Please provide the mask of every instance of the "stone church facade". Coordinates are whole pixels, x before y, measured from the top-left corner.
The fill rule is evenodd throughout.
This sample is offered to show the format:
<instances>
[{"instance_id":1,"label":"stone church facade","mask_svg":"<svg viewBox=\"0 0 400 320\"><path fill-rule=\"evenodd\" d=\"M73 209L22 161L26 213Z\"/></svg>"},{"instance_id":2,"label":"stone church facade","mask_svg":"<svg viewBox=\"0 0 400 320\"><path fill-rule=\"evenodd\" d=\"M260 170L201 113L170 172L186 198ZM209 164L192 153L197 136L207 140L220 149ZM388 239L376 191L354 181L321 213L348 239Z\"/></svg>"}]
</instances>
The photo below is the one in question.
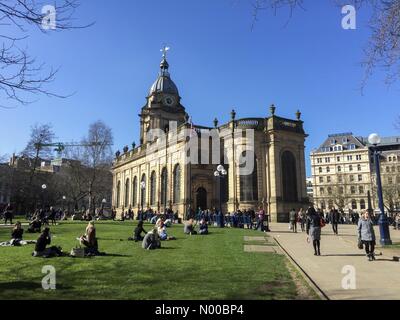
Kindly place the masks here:
<instances>
[{"instance_id":1,"label":"stone church facade","mask_svg":"<svg viewBox=\"0 0 400 320\"><path fill-rule=\"evenodd\" d=\"M160 67L160 72L147 97L147 102L140 113L140 145L124 148L122 153L118 151L113 164L113 205L119 214L130 207L135 211L148 208L161 212L170 207L182 217L190 207L195 208L209 209L221 207L224 213L240 209L257 209L262 206L271 216L272 221L286 221L291 208L307 207L308 202L306 187L306 178L304 146L306 137L301 119L301 113L297 111L295 120L282 118L275 114L276 109L272 104L267 117L237 119L235 110L231 112L231 119L228 123L219 125L216 118L212 127L194 125L181 102L179 92L169 73L169 65L164 54ZM217 178L214 174L219 164L223 165L226 175ZM188 141L195 136L202 140L190 147ZM251 173L242 170L248 163L252 162ZM217 139L211 139L207 133L217 134Z\"/></svg>"}]
</instances>

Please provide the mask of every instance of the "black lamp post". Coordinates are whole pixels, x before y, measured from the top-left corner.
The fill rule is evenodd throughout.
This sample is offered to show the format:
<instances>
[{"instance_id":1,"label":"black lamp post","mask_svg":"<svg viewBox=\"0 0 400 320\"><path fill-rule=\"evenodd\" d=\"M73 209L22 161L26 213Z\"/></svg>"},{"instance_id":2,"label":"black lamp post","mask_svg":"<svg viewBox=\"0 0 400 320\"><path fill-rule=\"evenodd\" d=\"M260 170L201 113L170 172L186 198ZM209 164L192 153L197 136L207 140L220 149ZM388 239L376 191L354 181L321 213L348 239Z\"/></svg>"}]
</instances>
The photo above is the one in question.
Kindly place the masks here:
<instances>
[{"instance_id":1,"label":"black lamp post","mask_svg":"<svg viewBox=\"0 0 400 320\"><path fill-rule=\"evenodd\" d=\"M214 175L215 177L220 179L219 184L219 209L221 214L222 214L221 193L221 179L225 178L227 176L227 172L224 167L223 165L219 165L214 173Z\"/></svg>"},{"instance_id":2,"label":"black lamp post","mask_svg":"<svg viewBox=\"0 0 400 320\"><path fill-rule=\"evenodd\" d=\"M380 231L380 241L381 245L391 245L392 243L390 238L389 225L388 219L385 213L384 208L384 203L383 198L381 178L380 169L380 154L378 150L377 146L381 141L380 135L374 133L369 136L368 140L370 144L374 146L372 149L373 150L375 166L376 173L377 191L380 213L378 223Z\"/></svg>"}]
</instances>

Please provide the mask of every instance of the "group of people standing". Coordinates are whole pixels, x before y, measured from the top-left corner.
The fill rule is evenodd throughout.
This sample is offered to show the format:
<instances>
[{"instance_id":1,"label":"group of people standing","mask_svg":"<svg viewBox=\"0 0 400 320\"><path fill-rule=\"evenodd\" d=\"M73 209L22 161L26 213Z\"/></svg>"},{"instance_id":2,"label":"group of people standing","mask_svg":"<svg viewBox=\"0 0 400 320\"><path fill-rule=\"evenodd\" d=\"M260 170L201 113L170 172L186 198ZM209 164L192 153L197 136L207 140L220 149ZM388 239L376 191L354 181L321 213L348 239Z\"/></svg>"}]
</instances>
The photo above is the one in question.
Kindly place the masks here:
<instances>
[{"instance_id":1,"label":"group of people standing","mask_svg":"<svg viewBox=\"0 0 400 320\"><path fill-rule=\"evenodd\" d=\"M293 208L289 214L290 226L293 232L297 232L297 223L301 223L301 230L307 234L307 242L312 242L314 251L314 255L319 256L321 255L321 229L325 226L327 222L323 214L320 210L317 210L311 205L305 213L303 209L301 209L297 212ZM374 229L374 223L368 210L365 210L362 214L357 223L358 245L360 249L364 248L369 261L375 260L375 254L374 252L376 243L376 239ZM332 208L329 213L329 222L332 226L333 233L338 236L338 224L340 221L340 214L337 209Z\"/></svg>"}]
</instances>

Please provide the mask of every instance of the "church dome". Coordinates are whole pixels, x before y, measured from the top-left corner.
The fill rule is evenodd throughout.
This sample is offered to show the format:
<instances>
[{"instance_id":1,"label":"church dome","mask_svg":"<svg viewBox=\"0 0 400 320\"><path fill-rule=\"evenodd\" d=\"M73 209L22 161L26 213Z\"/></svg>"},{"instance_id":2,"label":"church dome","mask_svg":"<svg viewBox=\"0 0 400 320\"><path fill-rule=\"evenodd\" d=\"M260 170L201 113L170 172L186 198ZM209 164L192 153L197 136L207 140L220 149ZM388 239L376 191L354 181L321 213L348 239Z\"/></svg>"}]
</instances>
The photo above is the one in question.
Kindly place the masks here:
<instances>
[{"instance_id":1,"label":"church dome","mask_svg":"<svg viewBox=\"0 0 400 320\"><path fill-rule=\"evenodd\" d=\"M163 93L170 94L179 95L179 93L177 87L173 81L171 80L170 75L168 71L169 65L165 57L164 56L162 62L161 60L160 68L161 70L159 75L157 79L152 86L150 90L149 95L151 95L155 93Z\"/></svg>"}]
</instances>

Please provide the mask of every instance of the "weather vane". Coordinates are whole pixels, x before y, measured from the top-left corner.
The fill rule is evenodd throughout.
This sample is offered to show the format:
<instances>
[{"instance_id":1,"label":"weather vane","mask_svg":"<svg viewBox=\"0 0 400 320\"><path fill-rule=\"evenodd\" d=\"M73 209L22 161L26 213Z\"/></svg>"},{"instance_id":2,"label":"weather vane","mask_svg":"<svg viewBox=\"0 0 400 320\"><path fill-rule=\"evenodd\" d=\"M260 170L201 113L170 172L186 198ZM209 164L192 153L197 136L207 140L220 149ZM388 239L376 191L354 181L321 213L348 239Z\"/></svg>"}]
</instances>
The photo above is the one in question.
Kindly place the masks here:
<instances>
[{"instance_id":1,"label":"weather vane","mask_svg":"<svg viewBox=\"0 0 400 320\"><path fill-rule=\"evenodd\" d=\"M164 45L162 49L159 51L163 52L163 58L167 58L166 57L167 52L170 50L170 47L169 47L165 45Z\"/></svg>"}]
</instances>

